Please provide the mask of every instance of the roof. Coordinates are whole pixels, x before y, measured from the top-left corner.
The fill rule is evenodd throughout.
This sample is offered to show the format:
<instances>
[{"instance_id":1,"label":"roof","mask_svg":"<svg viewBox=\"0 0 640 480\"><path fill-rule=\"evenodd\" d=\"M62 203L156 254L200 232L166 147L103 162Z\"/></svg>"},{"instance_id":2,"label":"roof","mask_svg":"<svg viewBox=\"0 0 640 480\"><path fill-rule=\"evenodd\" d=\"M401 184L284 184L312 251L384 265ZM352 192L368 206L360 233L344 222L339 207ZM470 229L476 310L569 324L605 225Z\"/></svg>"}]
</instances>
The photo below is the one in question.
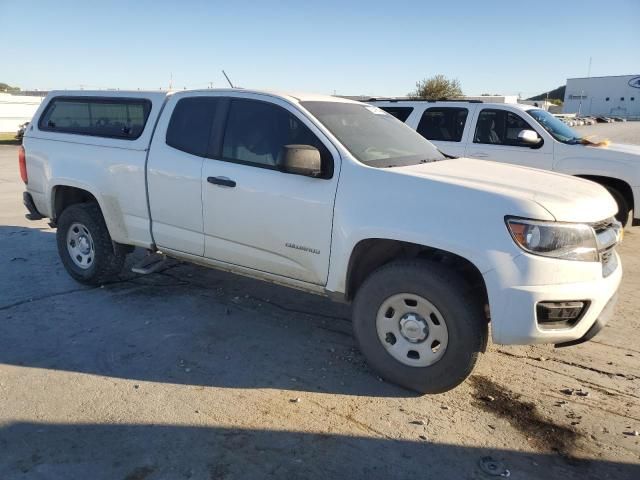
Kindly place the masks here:
<instances>
[{"instance_id":1,"label":"roof","mask_svg":"<svg viewBox=\"0 0 640 480\"><path fill-rule=\"evenodd\" d=\"M383 99L377 100L373 99L368 101L376 105L384 104L390 106L397 106L401 105L410 106L424 106L427 104L440 106L444 105L449 106L467 106L470 104L478 104L484 107L512 107L523 111L538 108L532 105L516 103L488 103L476 101L454 100L436 101L414 100L389 100Z\"/></svg>"},{"instance_id":2,"label":"roof","mask_svg":"<svg viewBox=\"0 0 640 480\"><path fill-rule=\"evenodd\" d=\"M245 93L267 95L282 98L294 103L309 101L323 101L343 103L360 103L351 100L327 95L299 92L286 92L267 90L236 88L228 88L224 89L204 89L161 91L125 90L61 90L49 92L53 95L82 96L134 97L143 95L148 98L151 97L165 97L172 94L201 92L204 93Z\"/></svg>"},{"instance_id":3,"label":"roof","mask_svg":"<svg viewBox=\"0 0 640 480\"><path fill-rule=\"evenodd\" d=\"M626 75L611 75L599 76L577 77L573 77L566 79L569 80L580 80L595 79L610 78L631 77L640 76L640 74L628 74Z\"/></svg>"}]
</instances>

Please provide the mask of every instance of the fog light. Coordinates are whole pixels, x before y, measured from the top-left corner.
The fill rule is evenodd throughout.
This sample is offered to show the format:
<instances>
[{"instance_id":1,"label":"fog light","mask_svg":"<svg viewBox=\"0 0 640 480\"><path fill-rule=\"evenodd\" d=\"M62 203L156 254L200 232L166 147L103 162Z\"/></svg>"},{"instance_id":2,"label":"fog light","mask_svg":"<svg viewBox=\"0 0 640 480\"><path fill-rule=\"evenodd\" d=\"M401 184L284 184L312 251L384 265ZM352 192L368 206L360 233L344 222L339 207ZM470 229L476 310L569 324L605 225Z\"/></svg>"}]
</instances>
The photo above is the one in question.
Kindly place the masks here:
<instances>
[{"instance_id":1,"label":"fog light","mask_svg":"<svg viewBox=\"0 0 640 480\"><path fill-rule=\"evenodd\" d=\"M576 324L584 314L586 312L589 302L585 301L572 301L568 302L541 302L537 304L536 312L538 324L544 328L565 328Z\"/></svg>"}]
</instances>

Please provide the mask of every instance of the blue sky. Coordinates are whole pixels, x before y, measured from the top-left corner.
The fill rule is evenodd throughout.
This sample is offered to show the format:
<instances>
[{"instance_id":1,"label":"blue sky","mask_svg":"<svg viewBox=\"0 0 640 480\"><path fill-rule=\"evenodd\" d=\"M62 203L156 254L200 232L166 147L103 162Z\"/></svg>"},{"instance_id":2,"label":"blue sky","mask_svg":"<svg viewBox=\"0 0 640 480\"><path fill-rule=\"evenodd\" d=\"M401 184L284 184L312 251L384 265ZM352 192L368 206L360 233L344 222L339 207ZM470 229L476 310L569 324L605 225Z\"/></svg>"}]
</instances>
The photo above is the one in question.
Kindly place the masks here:
<instances>
[{"instance_id":1,"label":"blue sky","mask_svg":"<svg viewBox=\"0 0 640 480\"><path fill-rule=\"evenodd\" d=\"M3 54L0 63L0 81L26 89L79 88L133 88L156 89L168 86L172 75L174 88L206 88L212 81L215 88L227 86L220 70L224 68L236 84L244 87L307 91L353 95L403 95L412 90L417 80L439 73L459 79L466 94L494 93L532 95L562 85L568 77L585 76L592 56L591 75L640 74L640 0L574 1L426 1L282 1L278 2L129 0L125 1L30 1L0 0L0 42Z\"/></svg>"}]
</instances>

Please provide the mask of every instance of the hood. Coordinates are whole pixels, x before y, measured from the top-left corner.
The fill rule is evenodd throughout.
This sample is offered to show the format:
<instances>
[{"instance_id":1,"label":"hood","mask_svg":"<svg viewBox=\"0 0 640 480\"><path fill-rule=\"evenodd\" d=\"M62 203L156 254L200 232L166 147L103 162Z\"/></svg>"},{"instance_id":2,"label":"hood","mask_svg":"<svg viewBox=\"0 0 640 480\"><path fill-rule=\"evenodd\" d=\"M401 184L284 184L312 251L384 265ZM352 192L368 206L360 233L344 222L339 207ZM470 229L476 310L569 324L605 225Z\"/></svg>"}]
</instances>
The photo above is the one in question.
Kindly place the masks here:
<instances>
[{"instance_id":1,"label":"hood","mask_svg":"<svg viewBox=\"0 0 640 480\"><path fill-rule=\"evenodd\" d=\"M590 223L600 221L614 216L617 211L617 205L609 193L601 186L590 181L562 174L525 167L510 165L490 161L459 158L423 164L392 168L398 173L405 174L497 194L503 196L532 201L546 209L557 221Z\"/></svg>"},{"instance_id":2,"label":"hood","mask_svg":"<svg viewBox=\"0 0 640 480\"><path fill-rule=\"evenodd\" d=\"M600 147L586 146L585 148L593 149L599 152L604 152L608 151L623 154L628 160L632 160L637 162L640 161L640 145L632 145L626 144L612 143L607 146Z\"/></svg>"}]
</instances>

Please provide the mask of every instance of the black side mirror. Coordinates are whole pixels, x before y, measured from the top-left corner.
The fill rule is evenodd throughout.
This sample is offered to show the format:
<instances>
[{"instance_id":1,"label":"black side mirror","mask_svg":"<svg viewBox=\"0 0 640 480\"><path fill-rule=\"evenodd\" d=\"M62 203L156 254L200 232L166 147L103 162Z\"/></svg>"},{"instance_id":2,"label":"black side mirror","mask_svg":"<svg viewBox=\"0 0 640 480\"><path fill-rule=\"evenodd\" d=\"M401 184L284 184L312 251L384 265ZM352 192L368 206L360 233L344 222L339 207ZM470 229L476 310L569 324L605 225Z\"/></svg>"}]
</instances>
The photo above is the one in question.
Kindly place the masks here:
<instances>
[{"instance_id":1,"label":"black side mirror","mask_svg":"<svg viewBox=\"0 0 640 480\"><path fill-rule=\"evenodd\" d=\"M308 145L285 145L279 162L278 167L283 172L313 177L318 177L322 175L321 162L321 158L320 151L315 147Z\"/></svg>"}]
</instances>

